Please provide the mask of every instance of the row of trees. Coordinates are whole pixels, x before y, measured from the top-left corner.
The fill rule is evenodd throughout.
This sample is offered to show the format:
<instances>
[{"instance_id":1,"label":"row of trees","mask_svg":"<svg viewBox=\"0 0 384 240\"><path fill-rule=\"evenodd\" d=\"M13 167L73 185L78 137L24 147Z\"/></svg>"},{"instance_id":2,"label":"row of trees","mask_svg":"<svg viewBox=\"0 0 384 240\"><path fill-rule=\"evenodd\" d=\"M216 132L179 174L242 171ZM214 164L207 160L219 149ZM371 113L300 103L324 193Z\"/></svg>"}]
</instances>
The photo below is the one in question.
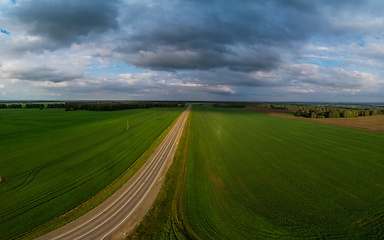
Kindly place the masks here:
<instances>
[{"instance_id":1,"label":"row of trees","mask_svg":"<svg viewBox=\"0 0 384 240\"><path fill-rule=\"evenodd\" d=\"M233 102L230 102L226 103L216 103L212 106L218 107L227 108L245 108L245 103Z\"/></svg>"},{"instance_id":2,"label":"row of trees","mask_svg":"<svg viewBox=\"0 0 384 240\"><path fill-rule=\"evenodd\" d=\"M214 103L214 107L235 108L254 107L259 108L282 109L291 110L295 110L295 115L298 116L312 118L352 118L356 117L363 116L384 115L384 109L364 109L343 107L329 106L322 106L302 105L298 104L270 103L251 103L231 102L226 103Z\"/></svg>"},{"instance_id":3,"label":"row of trees","mask_svg":"<svg viewBox=\"0 0 384 240\"><path fill-rule=\"evenodd\" d=\"M11 108L9 109L18 108L23 108L23 107L22 104L0 104L0 109L4 109ZM32 103L30 104L25 104L25 106L24 108L38 108L42 110L45 106L44 104L38 103ZM47 108L65 108L65 104L47 104Z\"/></svg>"},{"instance_id":4,"label":"row of trees","mask_svg":"<svg viewBox=\"0 0 384 240\"><path fill-rule=\"evenodd\" d=\"M44 104L27 104L26 103L25 108L39 108L41 111L44 107Z\"/></svg>"},{"instance_id":5,"label":"row of trees","mask_svg":"<svg viewBox=\"0 0 384 240\"><path fill-rule=\"evenodd\" d=\"M260 103L256 103L234 102L219 102L221 103L216 103L212 106L218 107L229 108L241 108L250 107L261 108L280 109L295 110L301 105L281 104Z\"/></svg>"},{"instance_id":6,"label":"row of trees","mask_svg":"<svg viewBox=\"0 0 384 240\"><path fill-rule=\"evenodd\" d=\"M65 104L63 103L57 103L53 104L47 104L47 108L65 108Z\"/></svg>"},{"instance_id":7,"label":"row of trees","mask_svg":"<svg viewBox=\"0 0 384 240\"><path fill-rule=\"evenodd\" d=\"M20 104L9 104L11 105L4 104L0 104L0 109L13 108L22 108L22 105Z\"/></svg>"},{"instance_id":8,"label":"row of trees","mask_svg":"<svg viewBox=\"0 0 384 240\"><path fill-rule=\"evenodd\" d=\"M142 109L154 107L163 107L167 108L176 107L185 107L185 102L65 102L65 111L75 110L79 110L100 111L114 111L128 109Z\"/></svg>"},{"instance_id":9,"label":"row of trees","mask_svg":"<svg viewBox=\"0 0 384 240\"><path fill-rule=\"evenodd\" d=\"M75 110L103 111L114 111L128 109L138 109L136 108L142 109L154 107L163 107L167 108L176 107L185 107L185 102L66 102L64 103L59 103L47 104L46 108L65 108L66 111ZM38 103L27 103L24 108L38 108L42 110L45 107L44 104ZM0 109L13 108L23 108L22 104L0 104Z\"/></svg>"},{"instance_id":10,"label":"row of trees","mask_svg":"<svg viewBox=\"0 0 384 240\"><path fill-rule=\"evenodd\" d=\"M281 104L259 103L250 103L246 106L253 107L278 109L296 110L295 115L304 117L313 118L350 118L362 116L384 115L384 109L364 109L344 107L328 106L314 106L310 105L290 104Z\"/></svg>"},{"instance_id":11,"label":"row of trees","mask_svg":"<svg viewBox=\"0 0 384 240\"><path fill-rule=\"evenodd\" d=\"M310 118L352 118L362 116L384 115L384 110L380 110L372 109L374 110L356 109L347 109L343 108L327 107L326 109L322 108L321 110L317 109L312 109L300 108L295 112L295 116L300 116Z\"/></svg>"},{"instance_id":12,"label":"row of trees","mask_svg":"<svg viewBox=\"0 0 384 240\"><path fill-rule=\"evenodd\" d=\"M295 110L299 108L297 107L304 107L305 105L288 104L278 103L274 104L268 103L247 103L245 104L249 107L261 108L278 109Z\"/></svg>"}]
</instances>

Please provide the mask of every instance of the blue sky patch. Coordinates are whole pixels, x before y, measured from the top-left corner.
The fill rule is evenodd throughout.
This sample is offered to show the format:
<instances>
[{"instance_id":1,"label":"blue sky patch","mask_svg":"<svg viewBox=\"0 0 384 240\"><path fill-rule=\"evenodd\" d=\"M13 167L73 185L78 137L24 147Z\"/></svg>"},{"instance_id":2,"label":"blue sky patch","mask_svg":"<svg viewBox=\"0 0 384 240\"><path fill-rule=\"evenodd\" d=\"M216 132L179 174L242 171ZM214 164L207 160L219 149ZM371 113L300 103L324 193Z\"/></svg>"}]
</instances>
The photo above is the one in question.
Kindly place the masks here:
<instances>
[{"instance_id":1,"label":"blue sky patch","mask_svg":"<svg viewBox=\"0 0 384 240\"><path fill-rule=\"evenodd\" d=\"M325 59L312 59L308 61L303 61L300 63L304 63L311 64L327 68L331 68L340 67L342 66L343 61L339 60Z\"/></svg>"},{"instance_id":2,"label":"blue sky patch","mask_svg":"<svg viewBox=\"0 0 384 240\"><path fill-rule=\"evenodd\" d=\"M99 61L95 60L93 61L92 62L91 67L85 68L82 69L87 72L88 72L90 76L97 77L107 77L111 75L122 74L134 74L148 72L147 70L142 69L133 67L121 62L119 63L112 64L108 67L102 67Z\"/></svg>"},{"instance_id":3,"label":"blue sky patch","mask_svg":"<svg viewBox=\"0 0 384 240\"><path fill-rule=\"evenodd\" d=\"M365 41L364 41L362 36L357 36L356 38L361 41L357 44L360 45L358 46L365 47Z\"/></svg>"},{"instance_id":4,"label":"blue sky patch","mask_svg":"<svg viewBox=\"0 0 384 240\"><path fill-rule=\"evenodd\" d=\"M7 31L2 29L0 29L1 33L3 33L9 35L11 34Z\"/></svg>"}]
</instances>

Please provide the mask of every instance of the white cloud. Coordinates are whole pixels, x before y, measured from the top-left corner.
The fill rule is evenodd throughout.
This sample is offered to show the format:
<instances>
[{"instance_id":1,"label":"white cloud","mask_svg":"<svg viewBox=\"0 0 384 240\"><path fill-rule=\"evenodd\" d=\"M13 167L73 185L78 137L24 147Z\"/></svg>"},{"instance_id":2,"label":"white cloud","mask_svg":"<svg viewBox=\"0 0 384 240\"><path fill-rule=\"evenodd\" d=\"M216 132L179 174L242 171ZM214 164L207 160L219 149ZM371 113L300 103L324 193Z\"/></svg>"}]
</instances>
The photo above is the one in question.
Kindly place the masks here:
<instances>
[{"instance_id":1,"label":"white cloud","mask_svg":"<svg viewBox=\"0 0 384 240\"><path fill-rule=\"evenodd\" d=\"M287 91L293 93L311 93L315 92L315 90L309 89L301 89L298 87L288 87L284 89Z\"/></svg>"},{"instance_id":2,"label":"white cloud","mask_svg":"<svg viewBox=\"0 0 384 240\"><path fill-rule=\"evenodd\" d=\"M173 86L177 86L192 87L200 87L204 86L203 84L189 83L170 83L169 85Z\"/></svg>"},{"instance_id":3,"label":"white cloud","mask_svg":"<svg viewBox=\"0 0 384 240\"><path fill-rule=\"evenodd\" d=\"M70 84L67 82L56 82L46 81L44 82L33 82L32 85L34 87L53 88L61 88L66 87Z\"/></svg>"}]
</instances>

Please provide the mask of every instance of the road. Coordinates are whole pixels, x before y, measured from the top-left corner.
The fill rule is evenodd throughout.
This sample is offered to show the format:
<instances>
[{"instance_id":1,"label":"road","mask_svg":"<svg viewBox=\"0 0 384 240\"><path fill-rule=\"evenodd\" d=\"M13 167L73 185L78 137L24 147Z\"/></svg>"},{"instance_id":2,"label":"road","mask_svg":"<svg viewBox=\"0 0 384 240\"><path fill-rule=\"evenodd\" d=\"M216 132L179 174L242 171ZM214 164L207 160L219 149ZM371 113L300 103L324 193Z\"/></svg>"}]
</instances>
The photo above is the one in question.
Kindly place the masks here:
<instances>
[{"instance_id":1,"label":"road","mask_svg":"<svg viewBox=\"0 0 384 240\"><path fill-rule=\"evenodd\" d=\"M159 146L147 161L141 168L125 185L109 198L101 204L83 216L60 228L38 238L38 240L65 240L88 239L99 239L104 240L124 238L124 235L135 227L150 208L157 195L162 183L162 181L168 168L171 163L188 114L191 106L189 106L179 119Z\"/></svg>"}]
</instances>

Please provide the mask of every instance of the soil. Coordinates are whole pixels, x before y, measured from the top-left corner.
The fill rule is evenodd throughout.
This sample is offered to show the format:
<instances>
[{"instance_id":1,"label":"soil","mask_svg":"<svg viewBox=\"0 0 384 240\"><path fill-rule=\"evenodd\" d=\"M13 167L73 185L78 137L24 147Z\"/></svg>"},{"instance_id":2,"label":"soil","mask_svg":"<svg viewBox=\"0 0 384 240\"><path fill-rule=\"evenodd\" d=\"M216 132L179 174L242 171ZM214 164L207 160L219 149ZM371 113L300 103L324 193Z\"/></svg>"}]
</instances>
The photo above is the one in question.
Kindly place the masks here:
<instances>
[{"instance_id":1,"label":"soil","mask_svg":"<svg viewBox=\"0 0 384 240\"><path fill-rule=\"evenodd\" d=\"M243 108L243 110L251 111L282 117L294 119L304 121L317 123L336 126L356 129L380 133L384 133L384 115L371 116L354 118L327 118L319 119L306 118L291 116L287 116L284 114L293 114L296 112L293 110L276 109L260 108Z\"/></svg>"},{"instance_id":2,"label":"soil","mask_svg":"<svg viewBox=\"0 0 384 240\"><path fill-rule=\"evenodd\" d=\"M0 182L5 181L9 179L10 178L6 177L4 179L3 177L0 181Z\"/></svg>"}]
</instances>

